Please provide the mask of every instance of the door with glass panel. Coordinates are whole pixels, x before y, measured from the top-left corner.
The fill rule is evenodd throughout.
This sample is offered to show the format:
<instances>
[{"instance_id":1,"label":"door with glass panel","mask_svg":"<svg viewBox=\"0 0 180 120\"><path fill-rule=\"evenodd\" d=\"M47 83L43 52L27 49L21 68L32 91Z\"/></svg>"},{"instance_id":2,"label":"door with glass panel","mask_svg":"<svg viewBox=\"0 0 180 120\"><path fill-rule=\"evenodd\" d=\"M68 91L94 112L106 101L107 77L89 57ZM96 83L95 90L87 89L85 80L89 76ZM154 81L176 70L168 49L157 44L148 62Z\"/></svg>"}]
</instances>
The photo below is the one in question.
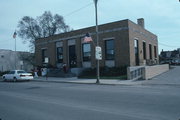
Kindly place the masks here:
<instances>
[{"instance_id":1,"label":"door with glass panel","mask_svg":"<svg viewBox=\"0 0 180 120\"><path fill-rule=\"evenodd\" d=\"M76 52L75 45L71 45L70 47L69 45L69 64L70 68L78 67L77 66L77 59Z\"/></svg>"}]
</instances>

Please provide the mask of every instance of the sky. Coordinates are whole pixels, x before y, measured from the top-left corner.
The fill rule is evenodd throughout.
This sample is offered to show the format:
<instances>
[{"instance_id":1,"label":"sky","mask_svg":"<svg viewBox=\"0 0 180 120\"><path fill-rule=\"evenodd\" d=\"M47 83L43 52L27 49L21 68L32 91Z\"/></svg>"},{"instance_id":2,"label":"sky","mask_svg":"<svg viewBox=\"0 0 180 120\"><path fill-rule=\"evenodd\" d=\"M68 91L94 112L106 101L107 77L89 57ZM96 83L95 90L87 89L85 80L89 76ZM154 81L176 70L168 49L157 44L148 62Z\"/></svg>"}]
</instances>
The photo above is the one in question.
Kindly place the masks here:
<instances>
[{"instance_id":1,"label":"sky","mask_svg":"<svg viewBox=\"0 0 180 120\"><path fill-rule=\"evenodd\" d=\"M179 0L118 0L98 0L98 24L103 24L107 23L121 20L125 19L129 19L136 23L138 18L144 18L145 22L145 28L158 36L159 47L159 51L164 50L164 51L173 50L180 48L180 4ZM58 14L63 16L65 20L65 23L75 30L87 27L94 26L95 24L95 17L94 4L93 0L0 0L0 49L15 50L15 41L13 38L13 34L15 30L18 30L17 26L19 21L25 16L29 16L35 18L38 16L42 15L45 11L49 11L53 14ZM17 51L30 51L28 41L25 45L20 37L16 38Z\"/></svg>"}]
</instances>

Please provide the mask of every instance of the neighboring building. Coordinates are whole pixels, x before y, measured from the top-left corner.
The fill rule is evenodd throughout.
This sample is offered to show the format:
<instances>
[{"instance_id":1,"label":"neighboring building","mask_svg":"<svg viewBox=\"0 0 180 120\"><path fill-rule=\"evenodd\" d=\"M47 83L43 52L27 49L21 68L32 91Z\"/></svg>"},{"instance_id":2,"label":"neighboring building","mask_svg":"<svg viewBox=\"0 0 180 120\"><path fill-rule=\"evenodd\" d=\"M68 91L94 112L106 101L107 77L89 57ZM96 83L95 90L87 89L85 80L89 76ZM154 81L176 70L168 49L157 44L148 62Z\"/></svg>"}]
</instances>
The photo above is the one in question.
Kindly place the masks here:
<instances>
[{"instance_id":1,"label":"neighboring building","mask_svg":"<svg viewBox=\"0 0 180 120\"><path fill-rule=\"evenodd\" d=\"M127 19L125 20L99 25L99 44L102 49L102 59L100 62L101 67L105 66L112 67L118 67L126 65L129 66L136 66L150 64L154 61L154 62L158 63L159 58L158 57L158 43L157 36L144 28L144 19L140 18L142 19L138 19L138 24L135 23ZM96 37L95 26L90 27L60 34L36 40L35 47L35 56L36 62L38 66L44 66L49 64L55 67L62 67L63 63L66 63L69 68L79 68L96 67L95 52ZM94 42L86 43L83 42L83 39L86 33L90 34Z\"/></svg>"},{"instance_id":2,"label":"neighboring building","mask_svg":"<svg viewBox=\"0 0 180 120\"><path fill-rule=\"evenodd\" d=\"M180 64L180 49L178 48L177 50L169 51L164 51L162 50L160 54L160 59L161 63L177 64Z\"/></svg>"},{"instance_id":3,"label":"neighboring building","mask_svg":"<svg viewBox=\"0 0 180 120\"><path fill-rule=\"evenodd\" d=\"M26 61L22 59L21 60L22 56L21 58L22 54L23 56L27 56L31 54L32 53L27 52L23 52L17 51L16 52L11 50L8 50L0 49L0 71L7 71L17 69L22 69L28 71L29 71L34 67Z\"/></svg>"}]
</instances>

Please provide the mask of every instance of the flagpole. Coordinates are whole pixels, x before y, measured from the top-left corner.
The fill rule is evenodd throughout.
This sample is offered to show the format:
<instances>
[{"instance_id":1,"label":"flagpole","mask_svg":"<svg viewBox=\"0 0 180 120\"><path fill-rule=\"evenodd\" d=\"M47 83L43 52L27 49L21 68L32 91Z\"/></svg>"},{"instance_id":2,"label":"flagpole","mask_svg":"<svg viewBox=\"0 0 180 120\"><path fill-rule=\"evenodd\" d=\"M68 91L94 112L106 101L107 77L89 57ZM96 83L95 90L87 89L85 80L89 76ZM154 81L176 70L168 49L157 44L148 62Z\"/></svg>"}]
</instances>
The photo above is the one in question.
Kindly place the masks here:
<instances>
[{"instance_id":1,"label":"flagpole","mask_svg":"<svg viewBox=\"0 0 180 120\"><path fill-rule=\"evenodd\" d=\"M16 34L17 36L16 29L13 35L13 37L15 41L15 70L17 67L16 62L17 64L16 60L17 62L16 58L17 54L16 53Z\"/></svg>"},{"instance_id":2,"label":"flagpole","mask_svg":"<svg viewBox=\"0 0 180 120\"><path fill-rule=\"evenodd\" d=\"M17 56L16 51L16 36L15 39L15 70L17 66L16 65L16 54Z\"/></svg>"}]
</instances>

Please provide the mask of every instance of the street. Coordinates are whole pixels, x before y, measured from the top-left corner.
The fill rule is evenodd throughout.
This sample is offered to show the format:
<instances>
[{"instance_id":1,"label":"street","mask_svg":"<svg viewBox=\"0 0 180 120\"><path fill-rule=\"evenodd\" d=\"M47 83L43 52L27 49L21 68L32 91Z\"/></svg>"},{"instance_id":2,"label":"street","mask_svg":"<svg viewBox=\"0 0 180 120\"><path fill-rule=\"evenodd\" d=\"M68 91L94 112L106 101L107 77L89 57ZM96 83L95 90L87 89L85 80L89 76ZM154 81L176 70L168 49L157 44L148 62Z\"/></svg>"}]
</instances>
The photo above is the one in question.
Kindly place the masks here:
<instances>
[{"instance_id":1,"label":"street","mask_svg":"<svg viewBox=\"0 0 180 120\"><path fill-rule=\"evenodd\" d=\"M32 82L0 82L0 116L1 120L180 120L180 93L179 95L180 88L179 84L175 86L171 85L139 85L135 86L121 85L100 85L61 83Z\"/></svg>"}]
</instances>

